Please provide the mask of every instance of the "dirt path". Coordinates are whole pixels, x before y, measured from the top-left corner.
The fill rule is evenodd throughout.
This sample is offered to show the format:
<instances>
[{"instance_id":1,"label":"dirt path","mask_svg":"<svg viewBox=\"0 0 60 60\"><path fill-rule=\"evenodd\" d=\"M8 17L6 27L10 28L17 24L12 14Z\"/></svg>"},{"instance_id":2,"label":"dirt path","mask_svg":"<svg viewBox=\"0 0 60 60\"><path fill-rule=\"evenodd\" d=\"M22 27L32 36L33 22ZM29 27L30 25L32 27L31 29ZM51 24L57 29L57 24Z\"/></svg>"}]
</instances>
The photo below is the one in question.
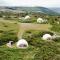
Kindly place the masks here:
<instances>
[{"instance_id":1,"label":"dirt path","mask_svg":"<svg viewBox=\"0 0 60 60\"><path fill-rule=\"evenodd\" d=\"M18 34L19 39L22 38L23 33L28 30L40 30L49 31L49 28L51 28L51 25L47 24L40 24L28 23L20 23L20 28L19 26L20 30Z\"/></svg>"},{"instance_id":2,"label":"dirt path","mask_svg":"<svg viewBox=\"0 0 60 60\"><path fill-rule=\"evenodd\" d=\"M32 30L30 29L35 30L50 30L47 28L50 28L52 26L48 24L40 24L28 23L20 23L20 28L23 30Z\"/></svg>"}]
</instances>

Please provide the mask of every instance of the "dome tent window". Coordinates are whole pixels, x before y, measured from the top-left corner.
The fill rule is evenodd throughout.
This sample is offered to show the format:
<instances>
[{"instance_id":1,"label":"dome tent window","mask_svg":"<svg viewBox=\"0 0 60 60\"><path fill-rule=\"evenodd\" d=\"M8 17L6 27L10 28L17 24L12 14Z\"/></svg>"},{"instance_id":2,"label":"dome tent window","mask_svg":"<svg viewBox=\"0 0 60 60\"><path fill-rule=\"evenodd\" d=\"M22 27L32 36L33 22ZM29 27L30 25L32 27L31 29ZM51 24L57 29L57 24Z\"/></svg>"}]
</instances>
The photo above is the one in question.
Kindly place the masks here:
<instances>
[{"instance_id":1,"label":"dome tent window","mask_svg":"<svg viewBox=\"0 0 60 60\"><path fill-rule=\"evenodd\" d=\"M24 44L20 44L22 45L19 45L19 47L26 47L28 45Z\"/></svg>"},{"instance_id":2,"label":"dome tent window","mask_svg":"<svg viewBox=\"0 0 60 60\"><path fill-rule=\"evenodd\" d=\"M21 39L17 42L16 46L19 48L27 48L28 47L28 43L25 39Z\"/></svg>"}]
</instances>

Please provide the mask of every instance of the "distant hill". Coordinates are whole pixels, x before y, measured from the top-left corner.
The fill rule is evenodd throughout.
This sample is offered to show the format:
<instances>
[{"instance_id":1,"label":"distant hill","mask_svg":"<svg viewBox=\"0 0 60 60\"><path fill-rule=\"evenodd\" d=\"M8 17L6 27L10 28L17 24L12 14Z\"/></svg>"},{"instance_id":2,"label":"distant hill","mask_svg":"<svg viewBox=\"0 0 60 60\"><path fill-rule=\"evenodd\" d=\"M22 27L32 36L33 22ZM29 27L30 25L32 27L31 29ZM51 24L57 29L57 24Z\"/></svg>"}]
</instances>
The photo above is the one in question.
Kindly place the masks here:
<instances>
[{"instance_id":1,"label":"distant hill","mask_svg":"<svg viewBox=\"0 0 60 60\"><path fill-rule=\"evenodd\" d=\"M52 10L58 13L60 13L60 8L49 8Z\"/></svg>"},{"instance_id":2,"label":"distant hill","mask_svg":"<svg viewBox=\"0 0 60 60\"><path fill-rule=\"evenodd\" d=\"M29 12L33 12L42 13L50 15L60 15L58 13L48 8L42 7L4 7L4 9L2 8L0 8L0 11L2 9L6 11L13 11L18 12L22 11Z\"/></svg>"}]
</instances>

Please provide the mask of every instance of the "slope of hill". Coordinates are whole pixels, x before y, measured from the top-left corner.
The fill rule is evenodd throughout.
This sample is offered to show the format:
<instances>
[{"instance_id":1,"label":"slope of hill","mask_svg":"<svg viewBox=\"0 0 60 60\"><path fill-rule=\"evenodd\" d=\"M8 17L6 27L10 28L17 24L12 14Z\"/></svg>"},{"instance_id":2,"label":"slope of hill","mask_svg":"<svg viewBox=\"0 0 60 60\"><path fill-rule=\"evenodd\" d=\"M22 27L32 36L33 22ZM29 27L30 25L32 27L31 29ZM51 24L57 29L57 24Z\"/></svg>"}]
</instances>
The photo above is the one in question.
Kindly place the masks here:
<instances>
[{"instance_id":1,"label":"slope of hill","mask_svg":"<svg viewBox=\"0 0 60 60\"><path fill-rule=\"evenodd\" d=\"M17 12L22 11L29 12L33 12L42 13L50 15L60 15L56 12L53 12L55 11L48 9L50 8L40 7L5 7L0 10L6 10L4 11L8 10Z\"/></svg>"},{"instance_id":2,"label":"slope of hill","mask_svg":"<svg viewBox=\"0 0 60 60\"><path fill-rule=\"evenodd\" d=\"M52 10L58 13L60 13L60 8L49 8Z\"/></svg>"}]
</instances>

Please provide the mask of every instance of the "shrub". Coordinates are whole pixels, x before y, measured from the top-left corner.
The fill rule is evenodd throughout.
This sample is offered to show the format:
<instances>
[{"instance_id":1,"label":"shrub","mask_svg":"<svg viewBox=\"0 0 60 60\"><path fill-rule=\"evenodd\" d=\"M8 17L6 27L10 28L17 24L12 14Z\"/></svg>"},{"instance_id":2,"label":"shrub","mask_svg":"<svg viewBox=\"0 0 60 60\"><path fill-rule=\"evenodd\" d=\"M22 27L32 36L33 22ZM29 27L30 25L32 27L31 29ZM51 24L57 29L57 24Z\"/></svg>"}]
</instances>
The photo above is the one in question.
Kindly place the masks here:
<instances>
[{"instance_id":1,"label":"shrub","mask_svg":"<svg viewBox=\"0 0 60 60\"><path fill-rule=\"evenodd\" d=\"M59 24L54 24L52 28L50 29L56 32L60 32L60 24L58 25Z\"/></svg>"},{"instance_id":2,"label":"shrub","mask_svg":"<svg viewBox=\"0 0 60 60\"><path fill-rule=\"evenodd\" d=\"M53 35L53 33L48 31L31 31L33 30L29 31L31 30L27 31L23 34L23 38L24 38L28 39L26 38L30 39L33 38L31 39L37 38L41 38L44 34L48 34Z\"/></svg>"},{"instance_id":3,"label":"shrub","mask_svg":"<svg viewBox=\"0 0 60 60\"><path fill-rule=\"evenodd\" d=\"M56 41L54 42L60 42L60 37L58 37L52 40Z\"/></svg>"},{"instance_id":4,"label":"shrub","mask_svg":"<svg viewBox=\"0 0 60 60\"><path fill-rule=\"evenodd\" d=\"M18 39L17 35L15 34L17 33L9 32L4 32L0 37L0 44L4 44L8 42L8 41L12 41L16 42Z\"/></svg>"},{"instance_id":5,"label":"shrub","mask_svg":"<svg viewBox=\"0 0 60 60\"><path fill-rule=\"evenodd\" d=\"M53 33L49 31L44 31L39 34L42 36L45 34L48 34L53 35Z\"/></svg>"},{"instance_id":6,"label":"shrub","mask_svg":"<svg viewBox=\"0 0 60 60\"><path fill-rule=\"evenodd\" d=\"M41 31L43 32L39 31L34 31L31 30L27 31L24 33L22 38L26 39L30 45L39 46L40 42L42 39L41 38L45 33L49 33L49 34L53 35L53 33L46 31Z\"/></svg>"},{"instance_id":7,"label":"shrub","mask_svg":"<svg viewBox=\"0 0 60 60\"><path fill-rule=\"evenodd\" d=\"M1 30L0 29L0 33L3 33L5 31Z\"/></svg>"},{"instance_id":8,"label":"shrub","mask_svg":"<svg viewBox=\"0 0 60 60\"><path fill-rule=\"evenodd\" d=\"M55 45L56 44L52 42L48 42L46 43L40 47L38 51L36 53L34 57L34 60L57 60L57 57L56 59L57 55L57 51L58 53L57 46ZM60 58L59 57L59 59L60 59Z\"/></svg>"},{"instance_id":9,"label":"shrub","mask_svg":"<svg viewBox=\"0 0 60 60\"><path fill-rule=\"evenodd\" d=\"M4 27L9 27L6 25L4 25Z\"/></svg>"}]
</instances>

